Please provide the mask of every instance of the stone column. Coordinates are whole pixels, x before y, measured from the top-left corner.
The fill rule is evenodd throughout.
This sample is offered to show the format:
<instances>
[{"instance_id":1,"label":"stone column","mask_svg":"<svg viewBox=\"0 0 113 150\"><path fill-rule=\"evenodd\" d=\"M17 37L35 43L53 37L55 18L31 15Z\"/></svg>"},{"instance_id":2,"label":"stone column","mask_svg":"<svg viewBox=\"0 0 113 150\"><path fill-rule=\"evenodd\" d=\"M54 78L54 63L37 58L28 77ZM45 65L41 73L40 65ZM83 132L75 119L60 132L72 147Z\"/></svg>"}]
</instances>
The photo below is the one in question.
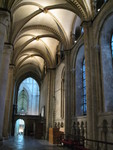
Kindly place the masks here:
<instances>
[{"instance_id":1,"label":"stone column","mask_svg":"<svg viewBox=\"0 0 113 150\"><path fill-rule=\"evenodd\" d=\"M50 111L49 116L49 127L52 127L53 129L54 125L54 106L55 92L55 69L49 69L50 77L50 87L49 94L50 92L49 97L50 102L49 105L50 103L49 108L49 113Z\"/></svg>"},{"instance_id":2,"label":"stone column","mask_svg":"<svg viewBox=\"0 0 113 150\"><path fill-rule=\"evenodd\" d=\"M6 11L0 10L0 71L1 69L2 58L2 54L4 47L4 41L6 37L6 30L10 21L10 15L8 11Z\"/></svg>"},{"instance_id":3,"label":"stone column","mask_svg":"<svg viewBox=\"0 0 113 150\"><path fill-rule=\"evenodd\" d=\"M87 106L87 138L92 139L97 139L97 121L98 121L97 118L97 99L96 94L97 96L96 89L96 53L94 40L93 27L93 23L89 22L85 22L83 23L84 31L84 38L85 54L85 60L86 76L86 90Z\"/></svg>"},{"instance_id":4,"label":"stone column","mask_svg":"<svg viewBox=\"0 0 113 150\"><path fill-rule=\"evenodd\" d=\"M70 81L71 83L70 76L70 51L72 50L65 50L65 112L64 110L65 114L64 117L65 115L65 132L66 134L71 133L71 99L70 88L71 84Z\"/></svg>"},{"instance_id":5,"label":"stone column","mask_svg":"<svg viewBox=\"0 0 113 150\"><path fill-rule=\"evenodd\" d=\"M47 71L48 77L48 94L47 103L47 107L46 114L47 112L46 119L46 130L47 134L46 132L46 138L48 138L48 134L49 128L53 128L54 127L54 123L55 115L54 116L55 112L55 105L54 107L55 102L54 104L55 98L55 69L53 68L48 69L48 73Z\"/></svg>"},{"instance_id":6,"label":"stone column","mask_svg":"<svg viewBox=\"0 0 113 150\"><path fill-rule=\"evenodd\" d=\"M49 93L50 89L50 74L51 73L47 72L48 80L48 89L47 87L48 93L46 107L46 139L50 138L49 137L49 121L50 107L50 101L49 96L50 98L50 91Z\"/></svg>"},{"instance_id":7,"label":"stone column","mask_svg":"<svg viewBox=\"0 0 113 150\"><path fill-rule=\"evenodd\" d=\"M14 98L15 96L14 95L15 95L15 78L13 79L13 88L12 88L12 93L11 93L10 112L9 112L9 124L8 124L8 132L10 137L12 132L11 132L11 128L12 128L12 122L13 122L12 119L14 119L14 118L12 118L13 115L12 115L13 114L13 107L15 106L13 105ZM15 77L15 76L14 76Z\"/></svg>"},{"instance_id":8,"label":"stone column","mask_svg":"<svg viewBox=\"0 0 113 150\"><path fill-rule=\"evenodd\" d=\"M96 67L97 65L96 69L97 67L96 71L97 69L96 76L96 80L98 84L97 87L97 91L96 89L97 93L97 102L98 112L104 112L104 110L103 105L104 107L103 101L102 86L101 73L102 75L101 71L101 67L100 63L101 65L100 54L101 50L99 45L98 44L95 46L96 54L96 59L97 57L96 62Z\"/></svg>"},{"instance_id":9,"label":"stone column","mask_svg":"<svg viewBox=\"0 0 113 150\"><path fill-rule=\"evenodd\" d=\"M13 77L14 79L13 73L14 69L14 65L10 65L9 68L8 79L7 90L5 102L5 107L4 120L3 133L3 137L8 138L9 134L8 131L9 133L8 129L9 123L9 119L11 104L12 93L13 87Z\"/></svg>"},{"instance_id":10,"label":"stone column","mask_svg":"<svg viewBox=\"0 0 113 150\"><path fill-rule=\"evenodd\" d=\"M3 123L4 119L5 102L6 94L7 84L8 72L10 59L10 55L12 50L12 46L9 44L5 44L4 47L3 55L2 56L2 60L0 74L0 117L1 115L0 119L1 117L0 124L0 137L2 138Z\"/></svg>"}]
</instances>

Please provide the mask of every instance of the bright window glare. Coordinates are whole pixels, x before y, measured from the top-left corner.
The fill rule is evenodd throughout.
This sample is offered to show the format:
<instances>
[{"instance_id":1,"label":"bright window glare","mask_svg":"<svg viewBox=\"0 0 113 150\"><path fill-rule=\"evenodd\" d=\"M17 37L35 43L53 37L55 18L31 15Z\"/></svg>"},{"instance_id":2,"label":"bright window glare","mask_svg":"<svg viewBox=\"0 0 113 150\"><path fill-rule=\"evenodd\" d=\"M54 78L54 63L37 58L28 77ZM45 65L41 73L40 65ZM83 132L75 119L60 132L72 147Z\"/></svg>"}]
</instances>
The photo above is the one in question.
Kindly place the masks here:
<instances>
[{"instance_id":1,"label":"bright window glare","mask_svg":"<svg viewBox=\"0 0 113 150\"><path fill-rule=\"evenodd\" d=\"M17 113L21 115L39 115L39 99L40 95L39 86L38 84L33 78L29 77L30 78L26 78L25 81L24 79L20 85L18 93L17 109Z\"/></svg>"},{"instance_id":2,"label":"bright window glare","mask_svg":"<svg viewBox=\"0 0 113 150\"><path fill-rule=\"evenodd\" d=\"M20 125L24 125L24 120L20 119L18 120Z\"/></svg>"}]
</instances>

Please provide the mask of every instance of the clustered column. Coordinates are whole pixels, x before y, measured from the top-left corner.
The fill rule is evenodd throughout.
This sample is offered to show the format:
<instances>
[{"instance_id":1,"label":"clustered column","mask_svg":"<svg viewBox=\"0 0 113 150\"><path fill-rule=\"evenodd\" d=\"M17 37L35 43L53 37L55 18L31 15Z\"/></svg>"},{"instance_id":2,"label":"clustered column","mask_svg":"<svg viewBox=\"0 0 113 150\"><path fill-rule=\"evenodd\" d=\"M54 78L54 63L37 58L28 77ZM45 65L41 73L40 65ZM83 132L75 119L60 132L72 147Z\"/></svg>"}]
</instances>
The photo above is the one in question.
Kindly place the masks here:
<instances>
[{"instance_id":1,"label":"clustered column","mask_svg":"<svg viewBox=\"0 0 113 150\"><path fill-rule=\"evenodd\" d=\"M8 126L10 122L9 121L10 114L11 102L12 95L13 85L13 79L14 65L10 65L9 68L8 79L7 90L5 102L5 107L4 122L3 133L3 137L8 138L9 135L8 130Z\"/></svg>"},{"instance_id":2,"label":"clustered column","mask_svg":"<svg viewBox=\"0 0 113 150\"><path fill-rule=\"evenodd\" d=\"M4 47L4 42L6 35L6 31L10 21L10 16L9 12L0 10L0 71L1 69L2 58L2 54Z\"/></svg>"},{"instance_id":3,"label":"clustered column","mask_svg":"<svg viewBox=\"0 0 113 150\"><path fill-rule=\"evenodd\" d=\"M47 103L47 107L46 114L47 112L46 119L46 130L47 134L46 132L46 138L48 138L48 132L49 128L53 128L54 126L54 121L55 117L54 119L55 115L54 117L55 111L54 103L55 99L55 94L54 96L55 92L55 69L50 68L50 70L49 68L47 73L48 75L48 92Z\"/></svg>"},{"instance_id":4,"label":"clustered column","mask_svg":"<svg viewBox=\"0 0 113 150\"><path fill-rule=\"evenodd\" d=\"M12 45L11 45L7 43L4 45L4 50L2 56L1 68L0 73L0 84L1 82L0 87L0 112L1 116L0 125L0 136L2 139L3 126L4 118L5 102L7 86L8 73L9 67L10 57L12 49Z\"/></svg>"},{"instance_id":5,"label":"clustered column","mask_svg":"<svg viewBox=\"0 0 113 150\"><path fill-rule=\"evenodd\" d=\"M49 106L50 110L48 111L50 111L49 118L49 125L50 127L54 127L54 115L53 117L54 113L54 103L55 95L54 97L55 89L55 70L54 69L50 69L49 71L50 75L50 92L49 90L50 94L49 93L50 98L49 96L50 101L49 105L51 106Z\"/></svg>"},{"instance_id":6,"label":"clustered column","mask_svg":"<svg viewBox=\"0 0 113 150\"><path fill-rule=\"evenodd\" d=\"M94 41L93 25L92 22L85 22L83 23L84 29L84 38L85 54L85 63L86 71L85 69L86 73L86 89L87 105L87 138L92 139L96 139L96 134L97 118L97 106L96 102L97 104L96 91L96 68L95 64L96 60L95 51L96 51L94 47L95 44Z\"/></svg>"},{"instance_id":7,"label":"clustered column","mask_svg":"<svg viewBox=\"0 0 113 150\"><path fill-rule=\"evenodd\" d=\"M88 128L87 133L87 138L91 139L93 138L92 125L92 105L91 90L91 74L90 76L91 71L91 67L90 62L91 64L90 55L91 52L90 47L90 42L92 42L88 40L90 39L89 36L90 32L89 28L90 26L90 22L88 23L85 22L84 25L84 38L85 54L85 66L86 70L85 68L86 78L86 90L87 106L87 130Z\"/></svg>"},{"instance_id":8,"label":"clustered column","mask_svg":"<svg viewBox=\"0 0 113 150\"><path fill-rule=\"evenodd\" d=\"M70 87L71 89L70 85L71 87L70 80L70 50L65 50L65 112L64 110L65 114L65 133L67 134L71 132L71 123L70 125L71 119L71 100Z\"/></svg>"},{"instance_id":9,"label":"clustered column","mask_svg":"<svg viewBox=\"0 0 113 150\"><path fill-rule=\"evenodd\" d=\"M5 76L1 73L3 72L2 67L2 63L3 65L2 60L3 60L2 58L3 56L4 42L6 36L6 32L8 25L10 21L10 15L8 11L6 11L0 10L0 83L2 80L2 75ZM2 93L1 95L2 89L2 85L3 87L5 83L2 82L0 85L0 112L1 116L0 127L0 142L2 139L2 131L3 123L4 109L4 105L5 99L2 99Z\"/></svg>"}]
</instances>

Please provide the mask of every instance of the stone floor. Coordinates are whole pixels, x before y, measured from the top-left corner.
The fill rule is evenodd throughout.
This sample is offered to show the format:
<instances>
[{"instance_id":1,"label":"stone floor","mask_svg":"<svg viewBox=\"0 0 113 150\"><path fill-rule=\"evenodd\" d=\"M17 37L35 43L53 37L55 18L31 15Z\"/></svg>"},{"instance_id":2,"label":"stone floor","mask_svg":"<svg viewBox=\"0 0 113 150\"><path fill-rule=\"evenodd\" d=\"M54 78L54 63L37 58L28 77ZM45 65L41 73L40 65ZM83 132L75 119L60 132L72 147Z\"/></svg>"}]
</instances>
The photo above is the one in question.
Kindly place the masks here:
<instances>
[{"instance_id":1,"label":"stone floor","mask_svg":"<svg viewBox=\"0 0 113 150\"><path fill-rule=\"evenodd\" d=\"M28 137L23 137L22 135L18 135L20 136L13 138L8 139L10 140L6 140L3 142L3 146L1 148L0 146L0 150L68 150L68 149L67 147L63 147L55 145L49 144L49 142L44 140L39 140Z\"/></svg>"}]
</instances>

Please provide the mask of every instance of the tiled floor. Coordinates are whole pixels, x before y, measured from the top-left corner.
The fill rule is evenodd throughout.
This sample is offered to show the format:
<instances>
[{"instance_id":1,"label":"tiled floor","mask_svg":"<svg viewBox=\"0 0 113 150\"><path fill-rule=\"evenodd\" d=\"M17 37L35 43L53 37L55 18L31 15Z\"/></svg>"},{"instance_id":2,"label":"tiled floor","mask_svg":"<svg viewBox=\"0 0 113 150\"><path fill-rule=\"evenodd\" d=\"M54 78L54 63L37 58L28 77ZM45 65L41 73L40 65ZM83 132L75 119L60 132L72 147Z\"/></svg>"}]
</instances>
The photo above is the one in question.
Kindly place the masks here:
<instances>
[{"instance_id":1,"label":"tiled floor","mask_svg":"<svg viewBox=\"0 0 113 150\"><path fill-rule=\"evenodd\" d=\"M1 148L0 146L0 150L68 150L68 149L67 147L63 147L50 144L49 143L48 141L43 140L39 140L28 137L23 137L21 134L20 136L13 138L8 139L10 140L6 140L3 142L3 146Z\"/></svg>"}]
</instances>

